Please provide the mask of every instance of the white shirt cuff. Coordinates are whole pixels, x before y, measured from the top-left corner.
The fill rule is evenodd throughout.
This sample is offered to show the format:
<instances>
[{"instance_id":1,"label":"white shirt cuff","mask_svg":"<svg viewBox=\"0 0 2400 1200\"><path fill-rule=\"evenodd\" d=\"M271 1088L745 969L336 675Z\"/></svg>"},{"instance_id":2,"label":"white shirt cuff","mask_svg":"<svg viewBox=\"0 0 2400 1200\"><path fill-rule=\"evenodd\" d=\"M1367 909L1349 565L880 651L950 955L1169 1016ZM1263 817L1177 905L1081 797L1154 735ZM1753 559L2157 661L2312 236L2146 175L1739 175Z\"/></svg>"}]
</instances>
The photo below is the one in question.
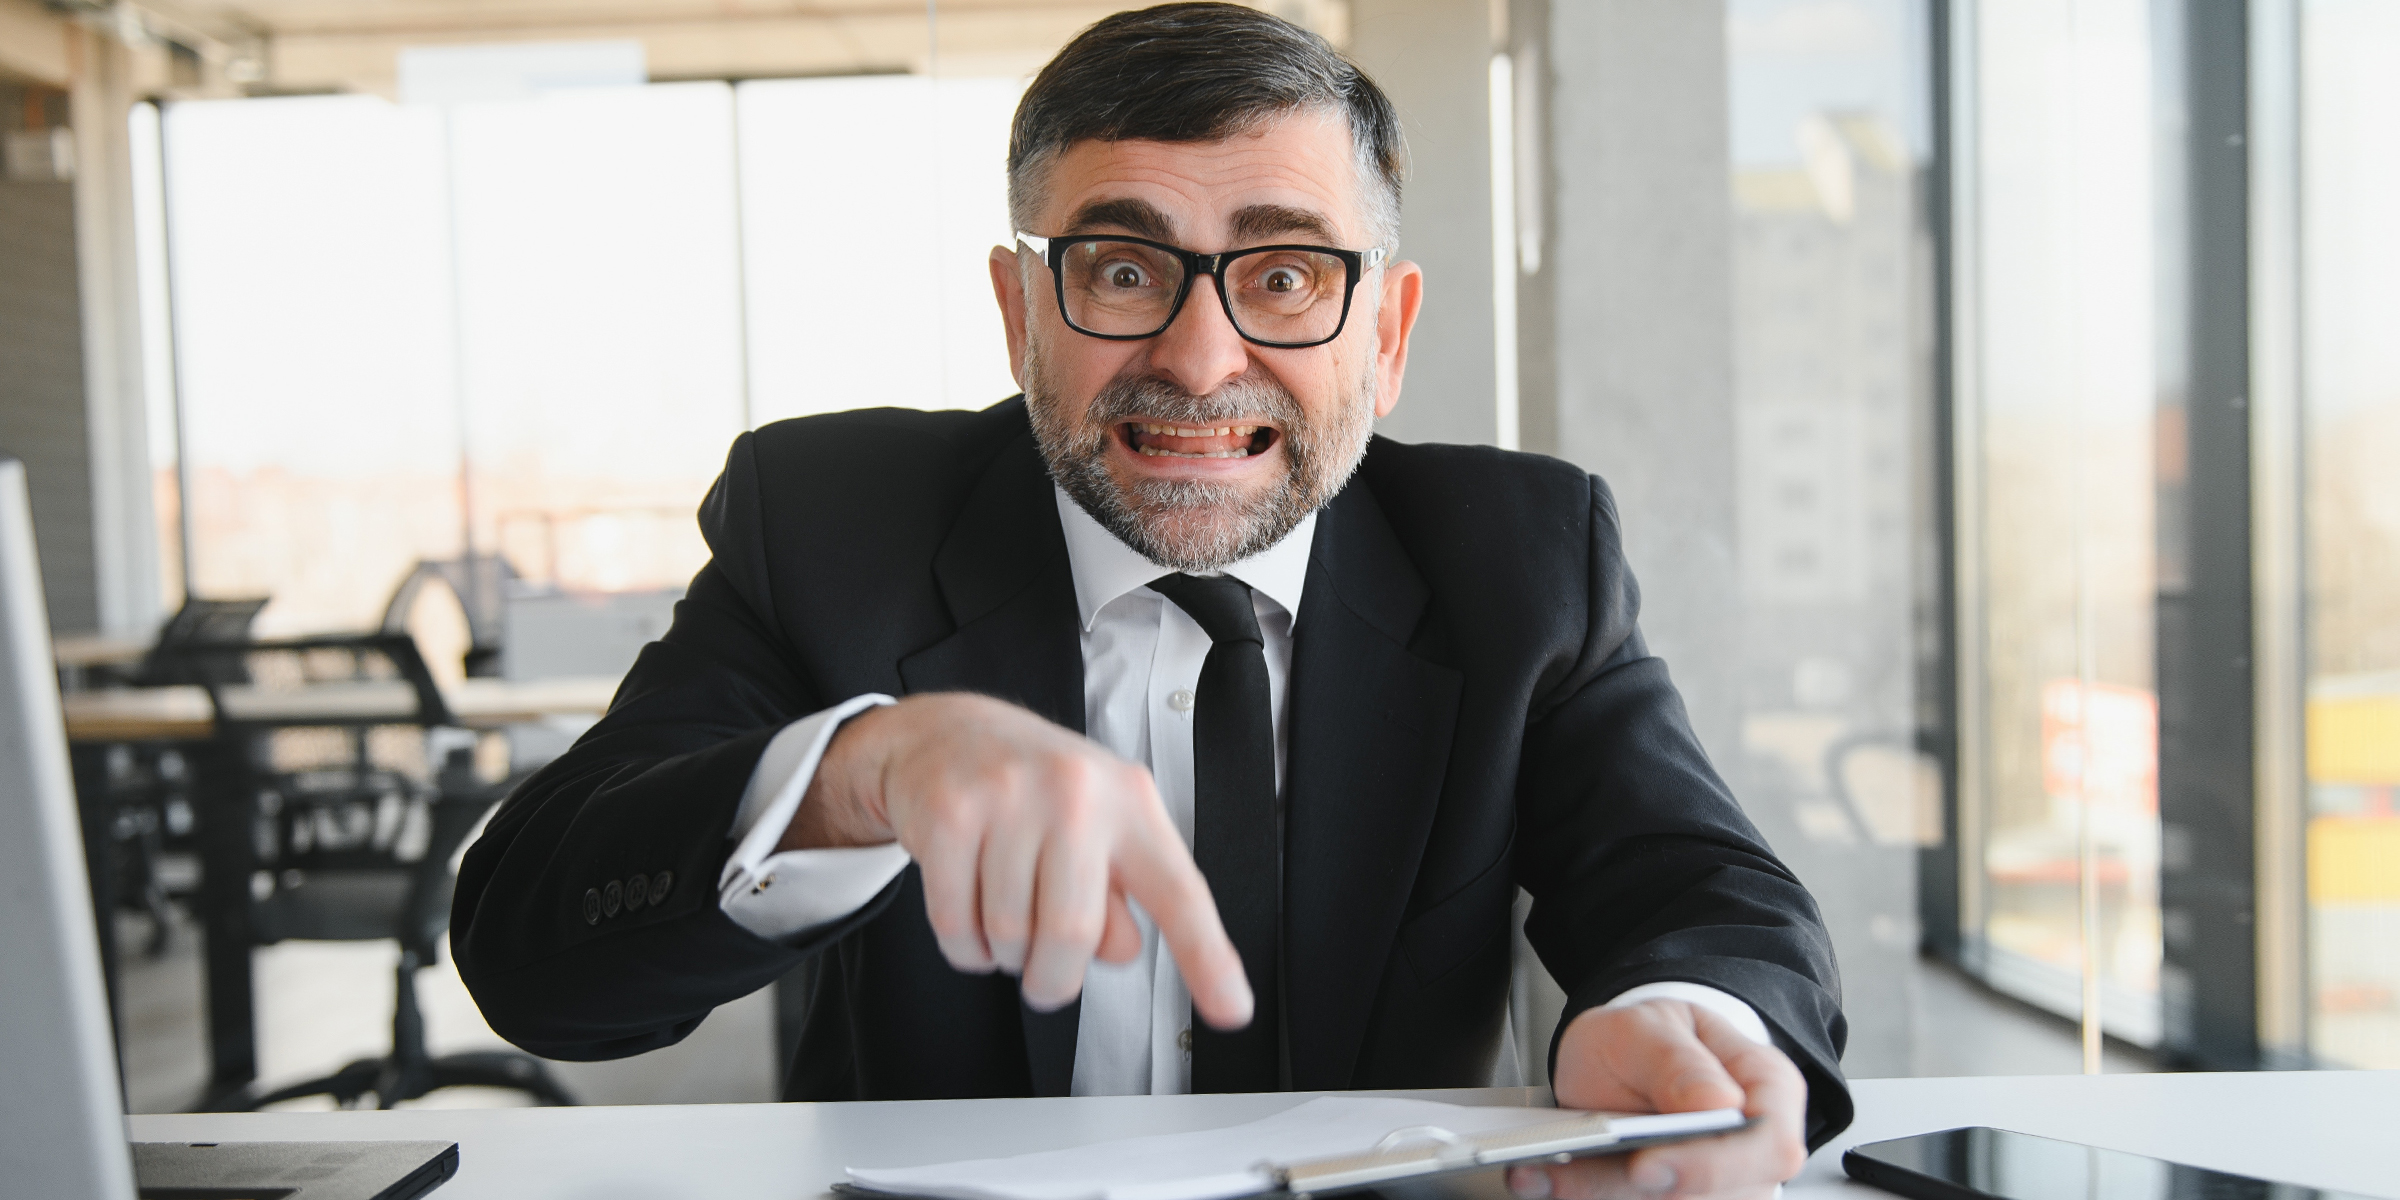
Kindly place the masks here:
<instances>
[{"instance_id":1,"label":"white shirt cuff","mask_svg":"<svg viewBox=\"0 0 2400 1200\"><path fill-rule=\"evenodd\" d=\"M1681 981L1663 981L1638 985L1614 997L1601 1007L1605 1009L1621 1008L1653 999L1664 999L1685 1001L1722 1017L1749 1039L1763 1045L1771 1045L1772 1041L1763 1021L1752 1007L1736 997L1709 986Z\"/></svg>"},{"instance_id":2,"label":"white shirt cuff","mask_svg":"<svg viewBox=\"0 0 2400 1200\"><path fill-rule=\"evenodd\" d=\"M868 847L774 851L797 812L827 746L843 721L871 708L896 703L890 696L868 693L789 724L770 741L750 779L736 813L731 836L738 841L720 876L720 907L736 924L765 939L784 939L846 917L872 900L912 860L897 843Z\"/></svg>"}]
</instances>

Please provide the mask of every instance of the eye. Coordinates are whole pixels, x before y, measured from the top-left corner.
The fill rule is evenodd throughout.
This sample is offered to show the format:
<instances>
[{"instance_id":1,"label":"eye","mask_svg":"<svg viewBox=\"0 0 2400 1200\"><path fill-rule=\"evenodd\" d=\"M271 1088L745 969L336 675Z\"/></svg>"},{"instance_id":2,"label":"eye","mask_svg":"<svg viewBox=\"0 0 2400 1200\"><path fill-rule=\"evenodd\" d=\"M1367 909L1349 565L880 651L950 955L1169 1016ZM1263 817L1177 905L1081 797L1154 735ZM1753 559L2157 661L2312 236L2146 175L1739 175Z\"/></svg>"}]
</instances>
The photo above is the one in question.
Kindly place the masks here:
<instances>
[{"instance_id":1,"label":"eye","mask_svg":"<svg viewBox=\"0 0 2400 1200\"><path fill-rule=\"evenodd\" d=\"M1149 274L1138 264L1127 261L1103 264L1099 273L1101 279L1108 287L1120 289L1137 289L1150 285Z\"/></svg>"},{"instance_id":2,"label":"eye","mask_svg":"<svg viewBox=\"0 0 2400 1200\"><path fill-rule=\"evenodd\" d=\"M1304 290L1308 284L1306 274L1297 268L1289 266L1277 266L1263 273L1259 280L1260 287L1271 293L1284 294Z\"/></svg>"}]
</instances>

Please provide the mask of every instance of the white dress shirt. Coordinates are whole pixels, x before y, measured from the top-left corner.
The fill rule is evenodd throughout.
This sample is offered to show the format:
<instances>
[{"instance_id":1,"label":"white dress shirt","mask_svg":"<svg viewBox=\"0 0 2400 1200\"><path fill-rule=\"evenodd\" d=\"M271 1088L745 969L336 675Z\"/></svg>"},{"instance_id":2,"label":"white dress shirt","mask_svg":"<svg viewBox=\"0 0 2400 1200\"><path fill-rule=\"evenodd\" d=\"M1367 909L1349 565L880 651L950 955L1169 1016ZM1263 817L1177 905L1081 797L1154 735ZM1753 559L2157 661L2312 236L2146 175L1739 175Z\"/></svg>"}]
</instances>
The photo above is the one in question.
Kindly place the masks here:
<instances>
[{"instance_id":1,"label":"white dress shirt","mask_svg":"<svg viewBox=\"0 0 2400 1200\"><path fill-rule=\"evenodd\" d=\"M1122 543L1059 490L1055 499L1067 545L1079 612L1085 681L1087 736L1121 757L1148 766L1171 819L1189 846L1193 834L1194 780L1191 713L1210 638L1190 616L1146 585L1169 573ZM899 845L775 852L839 723L891 697L864 694L793 723L769 743L749 783L733 823L736 846L720 878L720 904L731 919L761 937L780 940L844 917L873 899L910 860ZM1131 906L1143 937L1139 955L1128 964L1091 963L1085 977L1072 1082L1075 1095L1178 1094L1189 1091L1189 997L1171 954L1163 951L1155 926L1138 905ZM1250 586L1264 642L1280 787L1288 742L1286 704L1293 638L1317 518L1312 514L1275 546L1224 570ZM1764 1024L1748 1004L1715 989L1687 982L1640 985L1610 1000L1609 1008L1661 997L1688 1000L1725 1016L1751 1039L1768 1042Z\"/></svg>"}]
</instances>

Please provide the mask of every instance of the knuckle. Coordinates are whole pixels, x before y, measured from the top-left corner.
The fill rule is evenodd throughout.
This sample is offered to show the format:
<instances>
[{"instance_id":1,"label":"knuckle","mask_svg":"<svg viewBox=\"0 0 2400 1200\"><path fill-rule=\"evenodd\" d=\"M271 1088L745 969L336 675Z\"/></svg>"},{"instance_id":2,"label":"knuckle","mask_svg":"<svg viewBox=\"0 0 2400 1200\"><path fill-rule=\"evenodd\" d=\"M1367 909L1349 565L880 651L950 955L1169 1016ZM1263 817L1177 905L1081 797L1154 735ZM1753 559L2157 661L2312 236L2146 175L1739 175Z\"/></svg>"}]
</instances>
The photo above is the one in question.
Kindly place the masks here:
<instances>
[{"instance_id":1,"label":"knuckle","mask_svg":"<svg viewBox=\"0 0 2400 1200\"><path fill-rule=\"evenodd\" d=\"M1105 925L1098 915L1087 912L1067 913L1045 923L1042 932L1044 941L1054 941L1066 947L1078 947L1087 949L1099 943Z\"/></svg>"},{"instance_id":2,"label":"knuckle","mask_svg":"<svg viewBox=\"0 0 2400 1200\"><path fill-rule=\"evenodd\" d=\"M937 842L956 844L969 841L979 834L979 816L963 797L953 792L944 791L930 801L923 816L930 833Z\"/></svg>"},{"instance_id":3,"label":"knuckle","mask_svg":"<svg viewBox=\"0 0 2400 1200\"><path fill-rule=\"evenodd\" d=\"M938 941L945 945L960 944L973 934L972 926L963 913L953 908L945 907L929 913L929 923Z\"/></svg>"},{"instance_id":4,"label":"knuckle","mask_svg":"<svg viewBox=\"0 0 2400 1200\"><path fill-rule=\"evenodd\" d=\"M1046 773L1060 794L1088 801L1092 793L1098 790L1101 780L1095 764L1089 756L1075 750L1060 750L1049 755L1044 765Z\"/></svg>"},{"instance_id":5,"label":"knuckle","mask_svg":"<svg viewBox=\"0 0 2400 1200\"><path fill-rule=\"evenodd\" d=\"M1053 815L1060 824L1078 826L1089 823L1096 818L1098 810L1098 798L1089 788L1062 779L1061 786L1052 793L1050 803Z\"/></svg>"},{"instance_id":6,"label":"knuckle","mask_svg":"<svg viewBox=\"0 0 2400 1200\"><path fill-rule=\"evenodd\" d=\"M1025 941L1028 934L1027 922L1021 913L1002 911L986 914L983 931L989 940L1000 943L1015 944Z\"/></svg>"}]
</instances>

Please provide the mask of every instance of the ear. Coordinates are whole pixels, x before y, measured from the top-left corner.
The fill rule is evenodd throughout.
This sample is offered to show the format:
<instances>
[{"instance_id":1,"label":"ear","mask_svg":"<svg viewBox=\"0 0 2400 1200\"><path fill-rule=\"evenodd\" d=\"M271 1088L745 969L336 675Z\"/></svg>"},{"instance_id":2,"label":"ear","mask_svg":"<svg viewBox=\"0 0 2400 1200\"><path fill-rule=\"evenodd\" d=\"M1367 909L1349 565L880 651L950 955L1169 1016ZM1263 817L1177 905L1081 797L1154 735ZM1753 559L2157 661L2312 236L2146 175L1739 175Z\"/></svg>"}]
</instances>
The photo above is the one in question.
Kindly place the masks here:
<instances>
[{"instance_id":1,"label":"ear","mask_svg":"<svg viewBox=\"0 0 2400 1200\"><path fill-rule=\"evenodd\" d=\"M1003 320L1011 373L1020 390L1024 389L1023 367L1027 333L1026 286L1017 252L1009 246L994 246L990 252L988 266L995 297Z\"/></svg>"},{"instance_id":2,"label":"ear","mask_svg":"<svg viewBox=\"0 0 2400 1200\"><path fill-rule=\"evenodd\" d=\"M1422 304L1424 280L1422 269L1414 262L1402 261L1385 266L1382 273L1382 294L1377 320L1377 348L1375 366L1377 385L1374 415L1378 418L1386 417L1395 409L1401 394L1409 341Z\"/></svg>"}]
</instances>

